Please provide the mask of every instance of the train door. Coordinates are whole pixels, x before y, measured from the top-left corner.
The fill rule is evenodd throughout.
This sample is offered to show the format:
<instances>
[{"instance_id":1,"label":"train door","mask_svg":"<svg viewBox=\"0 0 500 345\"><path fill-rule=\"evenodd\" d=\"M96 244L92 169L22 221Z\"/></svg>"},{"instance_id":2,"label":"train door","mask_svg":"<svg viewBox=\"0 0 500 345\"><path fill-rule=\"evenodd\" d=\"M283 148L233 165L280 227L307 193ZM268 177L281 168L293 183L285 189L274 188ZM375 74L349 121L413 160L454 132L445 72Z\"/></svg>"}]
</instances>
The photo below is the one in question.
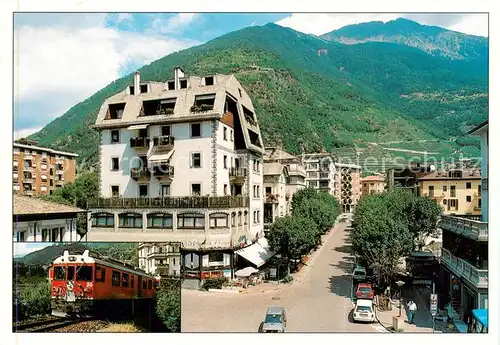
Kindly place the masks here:
<instances>
[{"instance_id":1,"label":"train door","mask_svg":"<svg viewBox=\"0 0 500 345\"><path fill-rule=\"evenodd\" d=\"M66 301L69 302L75 302L74 282L75 282L75 266L68 266L67 275L67 288Z\"/></svg>"},{"instance_id":2,"label":"train door","mask_svg":"<svg viewBox=\"0 0 500 345\"><path fill-rule=\"evenodd\" d=\"M138 277L137 281L138 287L138 298L142 298L142 286L143 288L142 276L140 275L136 276Z\"/></svg>"}]
</instances>

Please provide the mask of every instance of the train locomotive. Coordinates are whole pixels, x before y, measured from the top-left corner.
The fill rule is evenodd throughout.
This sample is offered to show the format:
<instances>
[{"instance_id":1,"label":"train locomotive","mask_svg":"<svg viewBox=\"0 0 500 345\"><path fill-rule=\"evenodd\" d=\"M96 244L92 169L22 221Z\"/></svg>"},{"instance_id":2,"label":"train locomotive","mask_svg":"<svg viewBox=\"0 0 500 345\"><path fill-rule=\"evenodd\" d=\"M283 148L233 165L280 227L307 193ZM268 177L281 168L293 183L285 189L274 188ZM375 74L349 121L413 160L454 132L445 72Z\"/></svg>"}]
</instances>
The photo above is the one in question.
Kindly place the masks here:
<instances>
[{"instance_id":1,"label":"train locomotive","mask_svg":"<svg viewBox=\"0 0 500 345\"><path fill-rule=\"evenodd\" d=\"M143 302L150 302L155 297L158 286L158 282L155 277L120 261L98 255L87 250L82 254L71 254L66 250L63 255L55 259L49 270L49 279L51 287L51 301L52 315L62 317L85 317L92 316L106 312L121 313L132 310L137 304Z\"/></svg>"}]
</instances>

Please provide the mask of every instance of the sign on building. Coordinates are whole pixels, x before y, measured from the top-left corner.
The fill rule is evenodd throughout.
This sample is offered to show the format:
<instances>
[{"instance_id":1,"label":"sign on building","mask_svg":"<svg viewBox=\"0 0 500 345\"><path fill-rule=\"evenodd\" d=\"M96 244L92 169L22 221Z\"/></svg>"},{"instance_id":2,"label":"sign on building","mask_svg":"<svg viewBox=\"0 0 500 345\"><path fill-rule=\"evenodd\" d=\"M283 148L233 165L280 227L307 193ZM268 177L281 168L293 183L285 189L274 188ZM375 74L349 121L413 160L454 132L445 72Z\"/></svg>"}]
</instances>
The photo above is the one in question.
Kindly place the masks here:
<instances>
[{"instance_id":1,"label":"sign on building","mask_svg":"<svg viewBox=\"0 0 500 345\"><path fill-rule=\"evenodd\" d=\"M431 294L430 297L430 312L432 316L436 316L437 315L438 307L438 299L437 294Z\"/></svg>"}]
</instances>

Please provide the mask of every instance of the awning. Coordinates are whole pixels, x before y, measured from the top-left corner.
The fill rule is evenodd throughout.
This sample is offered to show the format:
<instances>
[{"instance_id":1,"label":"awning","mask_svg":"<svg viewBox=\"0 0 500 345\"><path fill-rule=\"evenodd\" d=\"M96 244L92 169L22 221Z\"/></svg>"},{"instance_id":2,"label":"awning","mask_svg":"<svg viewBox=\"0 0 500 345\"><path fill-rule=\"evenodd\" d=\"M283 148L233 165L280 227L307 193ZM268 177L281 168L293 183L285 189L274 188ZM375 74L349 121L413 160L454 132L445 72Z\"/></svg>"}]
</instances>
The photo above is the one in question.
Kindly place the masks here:
<instances>
[{"instance_id":1,"label":"awning","mask_svg":"<svg viewBox=\"0 0 500 345\"><path fill-rule=\"evenodd\" d=\"M148 157L148 161L151 163L157 163L166 162L170 159L174 152L174 150L172 150L167 153L162 153L152 154Z\"/></svg>"},{"instance_id":2,"label":"awning","mask_svg":"<svg viewBox=\"0 0 500 345\"><path fill-rule=\"evenodd\" d=\"M130 130L135 130L146 129L148 126L148 124L142 124L140 125L133 125L128 127L127 129Z\"/></svg>"},{"instance_id":3,"label":"awning","mask_svg":"<svg viewBox=\"0 0 500 345\"><path fill-rule=\"evenodd\" d=\"M248 261L254 264L258 268L265 264L271 257L276 254L270 250L267 240L268 239L262 238L258 240L258 242L249 246L236 251L236 253Z\"/></svg>"},{"instance_id":4,"label":"awning","mask_svg":"<svg viewBox=\"0 0 500 345\"><path fill-rule=\"evenodd\" d=\"M239 270L235 272L235 275L239 277L249 277L251 274L259 272L258 270L252 267L246 267L246 268Z\"/></svg>"}]
</instances>

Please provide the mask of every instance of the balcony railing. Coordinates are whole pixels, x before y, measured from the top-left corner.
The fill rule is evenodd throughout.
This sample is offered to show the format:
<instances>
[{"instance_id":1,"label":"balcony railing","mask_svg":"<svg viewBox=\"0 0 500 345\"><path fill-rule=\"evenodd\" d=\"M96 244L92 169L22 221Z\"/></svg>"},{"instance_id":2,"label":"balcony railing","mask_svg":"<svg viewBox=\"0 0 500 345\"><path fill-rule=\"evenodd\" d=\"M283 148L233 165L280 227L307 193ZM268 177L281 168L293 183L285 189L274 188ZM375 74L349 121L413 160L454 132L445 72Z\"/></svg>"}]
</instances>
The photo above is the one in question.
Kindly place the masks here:
<instances>
[{"instance_id":1,"label":"balcony railing","mask_svg":"<svg viewBox=\"0 0 500 345\"><path fill-rule=\"evenodd\" d=\"M461 217L442 215L440 225L441 228L475 240L484 241L488 240L488 222L482 222L478 220ZM477 218L481 218L478 215Z\"/></svg>"},{"instance_id":2,"label":"balcony railing","mask_svg":"<svg viewBox=\"0 0 500 345\"><path fill-rule=\"evenodd\" d=\"M153 142L154 146L162 147L173 146L174 144L175 138L172 136L159 136L153 138Z\"/></svg>"},{"instance_id":3,"label":"balcony railing","mask_svg":"<svg viewBox=\"0 0 500 345\"><path fill-rule=\"evenodd\" d=\"M32 183L34 182L32 177L23 177L23 183L33 184Z\"/></svg>"},{"instance_id":4,"label":"balcony railing","mask_svg":"<svg viewBox=\"0 0 500 345\"><path fill-rule=\"evenodd\" d=\"M233 178L245 178L247 175L247 169L245 168L230 168L229 172L229 176Z\"/></svg>"},{"instance_id":5,"label":"balcony railing","mask_svg":"<svg viewBox=\"0 0 500 345\"><path fill-rule=\"evenodd\" d=\"M328 179L330 178L330 174L326 172L321 172L320 175L320 179Z\"/></svg>"},{"instance_id":6,"label":"balcony railing","mask_svg":"<svg viewBox=\"0 0 500 345\"><path fill-rule=\"evenodd\" d=\"M23 168L24 171L32 171L34 170L32 166L28 166L26 164Z\"/></svg>"},{"instance_id":7,"label":"balcony railing","mask_svg":"<svg viewBox=\"0 0 500 345\"><path fill-rule=\"evenodd\" d=\"M442 248L442 254L441 258L444 263L458 276L463 278L467 280L475 286L479 288L488 288L488 269L479 269L474 266L468 262L464 260L453 255L448 249Z\"/></svg>"},{"instance_id":8,"label":"balcony railing","mask_svg":"<svg viewBox=\"0 0 500 345\"><path fill-rule=\"evenodd\" d=\"M132 168L131 171L131 178L134 179L149 179L151 175L150 171L146 169L142 168Z\"/></svg>"},{"instance_id":9,"label":"balcony railing","mask_svg":"<svg viewBox=\"0 0 500 345\"><path fill-rule=\"evenodd\" d=\"M130 139L130 145L131 147L140 148L144 148L149 147L150 139L146 137L134 137Z\"/></svg>"},{"instance_id":10,"label":"balcony railing","mask_svg":"<svg viewBox=\"0 0 500 345\"><path fill-rule=\"evenodd\" d=\"M161 165L159 166L155 166L153 169L153 175L157 177L168 176L174 176L174 167L172 166L165 165Z\"/></svg>"},{"instance_id":11,"label":"balcony railing","mask_svg":"<svg viewBox=\"0 0 500 345\"><path fill-rule=\"evenodd\" d=\"M279 201L279 196L280 195L276 194L267 193L265 197L266 203L278 203Z\"/></svg>"},{"instance_id":12,"label":"balcony railing","mask_svg":"<svg viewBox=\"0 0 500 345\"><path fill-rule=\"evenodd\" d=\"M173 209L178 208L228 208L249 207L250 203L249 197L235 196L205 197L197 197L191 196L189 197L175 197L141 198L98 198L90 199L87 204L87 208L171 208Z\"/></svg>"}]
</instances>

